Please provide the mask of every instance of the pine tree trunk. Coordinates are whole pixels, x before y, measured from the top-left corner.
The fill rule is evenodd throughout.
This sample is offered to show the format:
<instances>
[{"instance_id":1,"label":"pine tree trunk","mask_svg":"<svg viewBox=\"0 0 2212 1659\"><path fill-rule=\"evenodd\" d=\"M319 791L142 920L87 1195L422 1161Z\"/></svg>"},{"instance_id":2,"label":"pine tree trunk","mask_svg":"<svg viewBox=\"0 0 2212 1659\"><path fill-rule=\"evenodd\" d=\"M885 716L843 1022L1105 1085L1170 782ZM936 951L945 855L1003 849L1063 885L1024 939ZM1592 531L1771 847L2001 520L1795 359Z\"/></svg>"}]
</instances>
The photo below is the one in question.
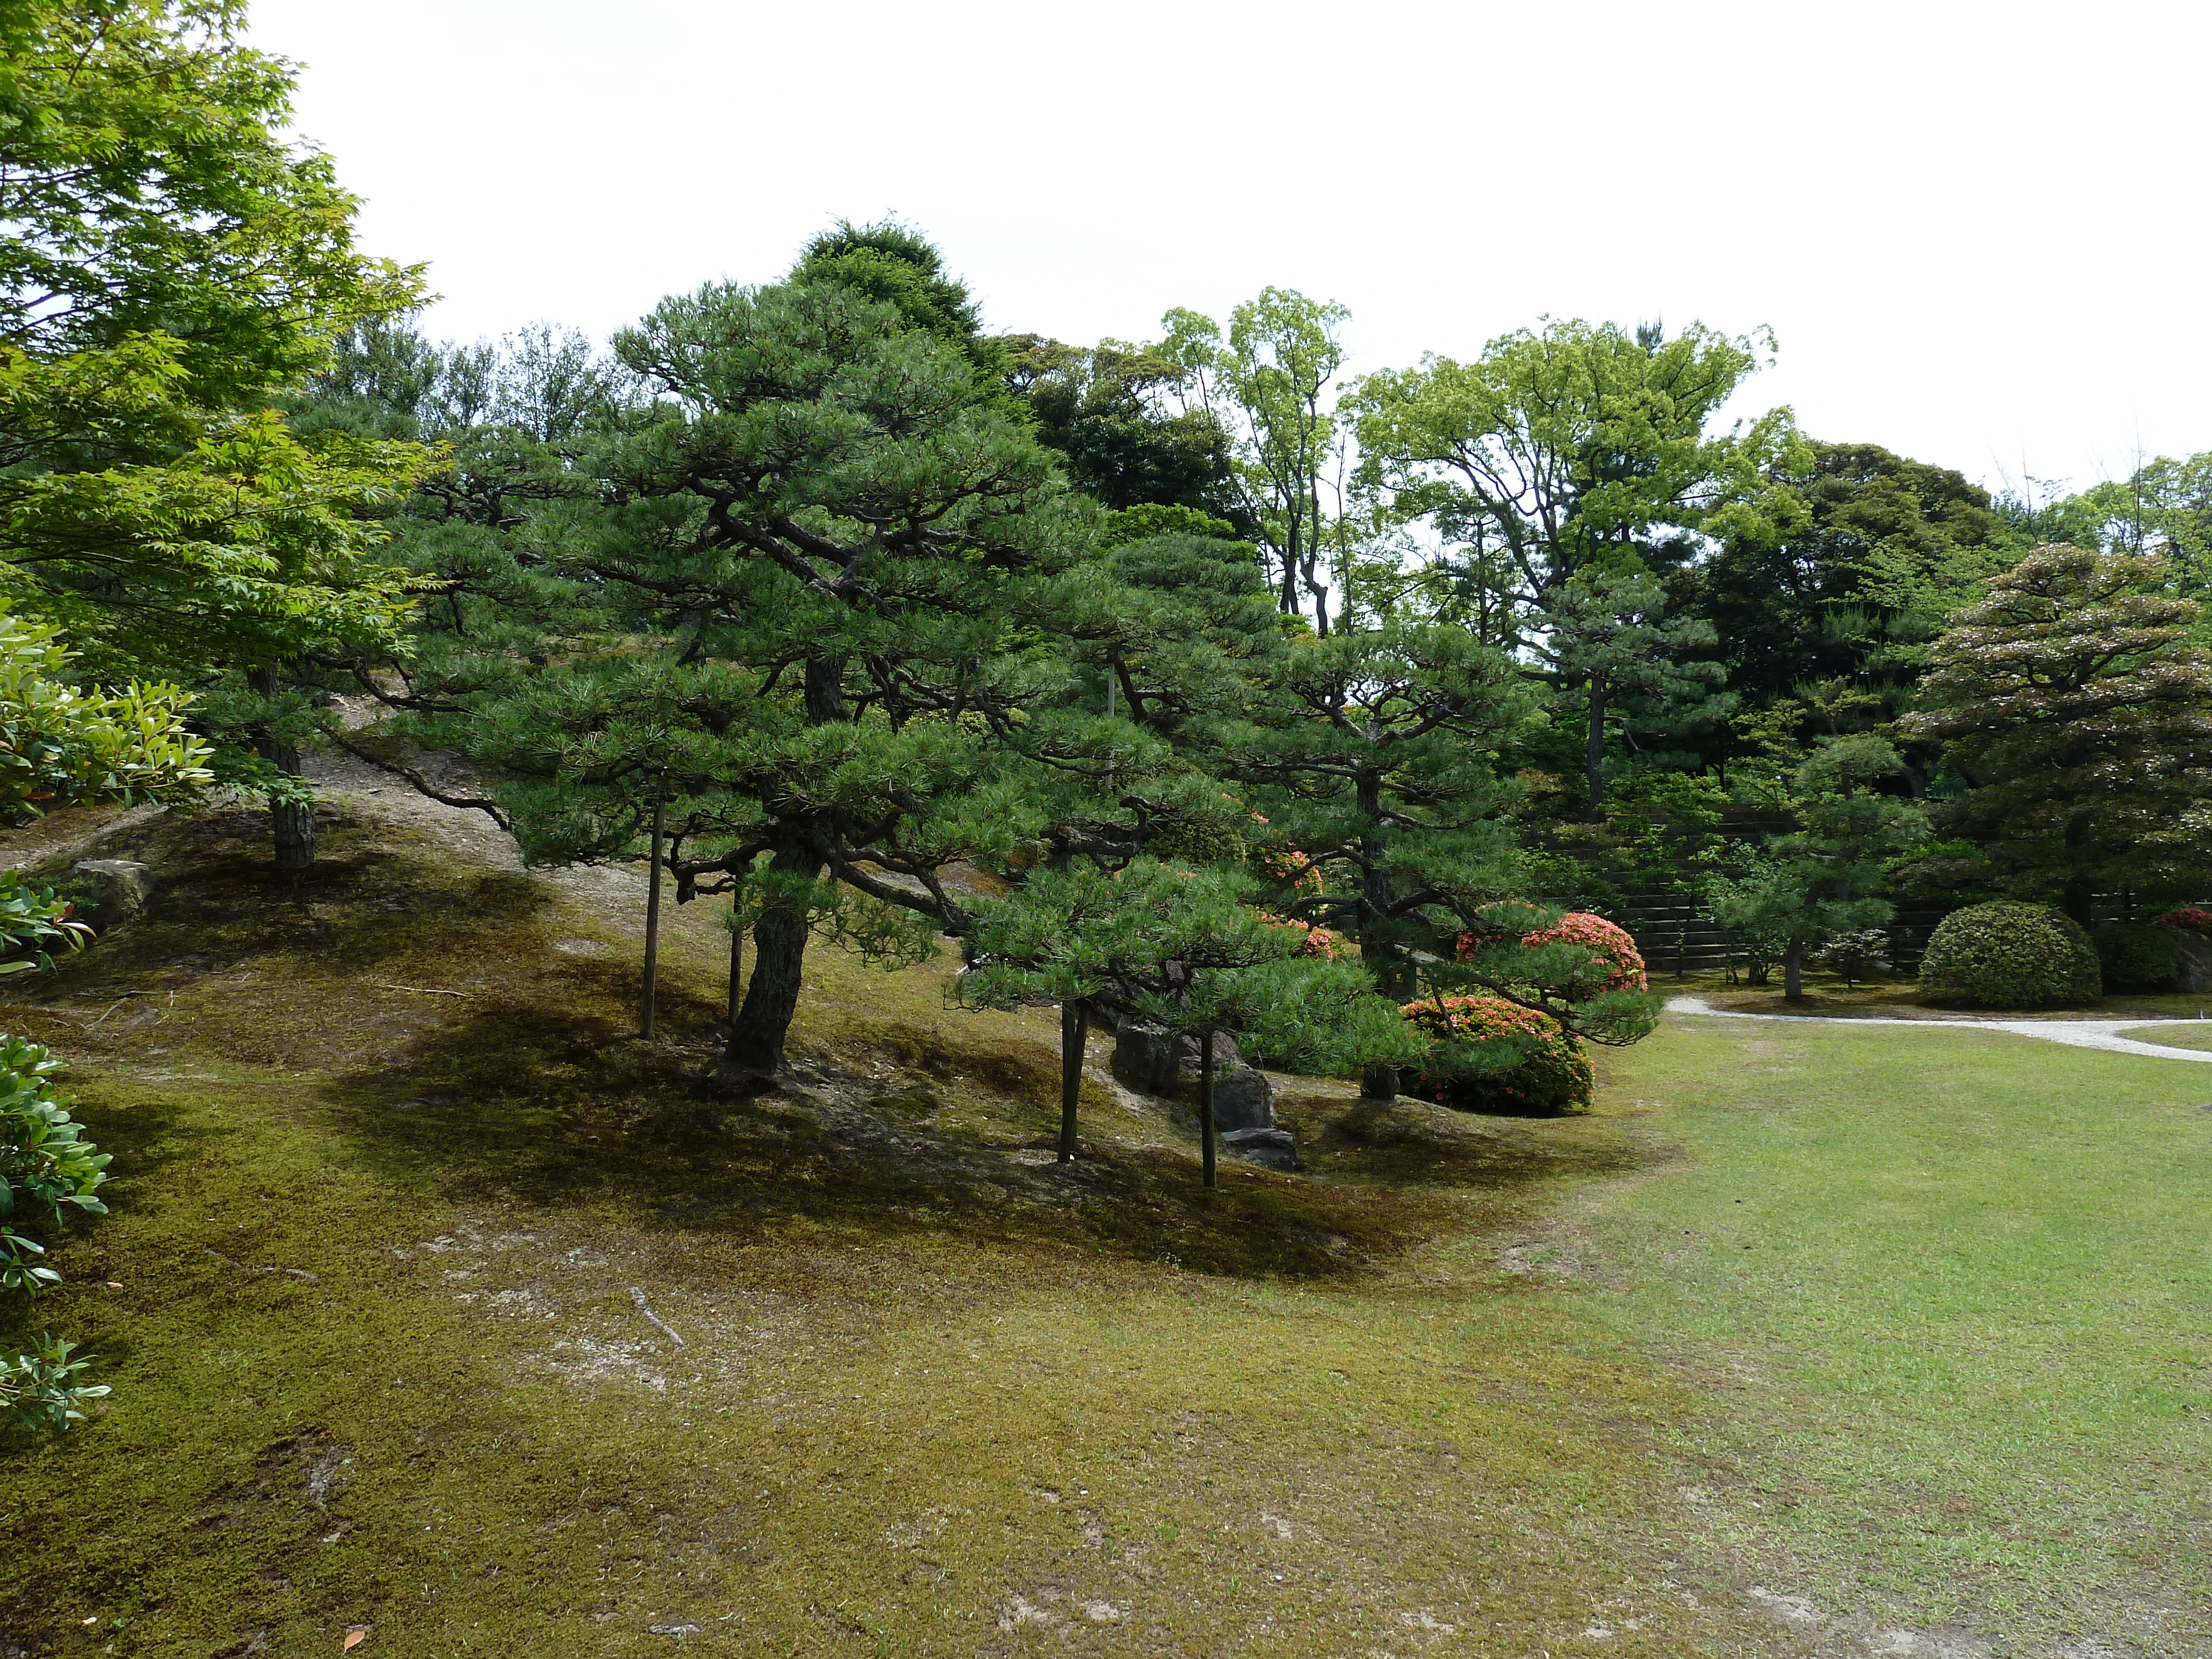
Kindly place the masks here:
<instances>
[{"instance_id":1,"label":"pine tree trunk","mask_svg":"<svg viewBox=\"0 0 2212 1659\"><path fill-rule=\"evenodd\" d=\"M1213 1105L1215 1067L1214 1033L1210 1030L1202 1032L1199 1107L1202 1147L1203 1184L1210 1189L1217 1186L1217 1141Z\"/></svg>"},{"instance_id":2,"label":"pine tree trunk","mask_svg":"<svg viewBox=\"0 0 2212 1659\"><path fill-rule=\"evenodd\" d=\"M1802 940L1792 939L1788 945L1784 958L1784 994L1786 1000L1802 1000L1802 972L1804 947Z\"/></svg>"},{"instance_id":3,"label":"pine tree trunk","mask_svg":"<svg viewBox=\"0 0 2212 1659\"><path fill-rule=\"evenodd\" d=\"M295 803L270 800L275 867L280 871L298 871L313 866L316 852L315 807L313 802ZM302 769L297 746L265 734L256 745L260 755L289 776L300 776ZM274 699L278 692L278 675L274 666L248 672L249 687L260 696Z\"/></svg>"},{"instance_id":4,"label":"pine tree trunk","mask_svg":"<svg viewBox=\"0 0 2212 1659\"><path fill-rule=\"evenodd\" d=\"M1388 873L1382 868L1386 849L1372 834L1362 836L1362 897L1364 902L1359 939L1362 959L1382 994L1401 1003L1413 996L1416 983L1413 964L1401 942L1389 936L1389 916L1395 900ZM1363 820L1371 826L1382 818L1380 775L1367 773L1356 781L1357 799Z\"/></svg>"},{"instance_id":5,"label":"pine tree trunk","mask_svg":"<svg viewBox=\"0 0 2212 1659\"><path fill-rule=\"evenodd\" d=\"M1601 815L1605 793L1603 771L1605 716L1607 704L1607 690L1602 679L1595 677L1590 680L1586 750L1587 778L1591 816L1594 819Z\"/></svg>"},{"instance_id":6,"label":"pine tree trunk","mask_svg":"<svg viewBox=\"0 0 2212 1659\"><path fill-rule=\"evenodd\" d=\"M2094 898L2090 882L2087 878L2075 878L2067 881L2062 890L2060 908L2087 932L2094 927Z\"/></svg>"},{"instance_id":7,"label":"pine tree trunk","mask_svg":"<svg viewBox=\"0 0 2212 1659\"><path fill-rule=\"evenodd\" d=\"M1080 1002L1072 1001L1061 1005L1061 1121L1057 1161L1073 1163L1077 1158L1079 1094L1087 1026L1087 1010Z\"/></svg>"},{"instance_id":8,"label":"pine tree trunk","mask_svg":"<svg viewBox=\"0 0 2212 1659\"><path fill-rule=\"evenodd\" d=\"M804 908L777 904L764 910L754 929L754 965L744 1002L731 1030L726 1054L725 1070L744 1075L772 1078L783 1067L787 1036L800 994L804 957L808 940L808 922ZM770 866L774 871L811 881L819 876L823 865L810 848L800 847L779 850Z\"/></svg>"},{"instance_id":9,"label":"pine tree trunk","mask_svg":"<svg viewBox=\"0 0 2212 1659\"><path fill-rule=\"evenodd\" d=\"M726 1024L734 1030L738 1018L742 985L743 952L744 933L742 928L733 925L730 928L731 937Z\"/></svg>"},{"instance_id":10,"label":"pine tree trunk","mask_svg":"<svg viewBox=\"0 0 2212 1659\"><path fill-rule=\"evenodd\" d=\"M280 871L297 871L311 866L317 853L313 803L271 802L271 811L274 836L275 867ZM286 769L297 775L297 751L291 751L293 764Z\"/></svg>"}]
</instances>

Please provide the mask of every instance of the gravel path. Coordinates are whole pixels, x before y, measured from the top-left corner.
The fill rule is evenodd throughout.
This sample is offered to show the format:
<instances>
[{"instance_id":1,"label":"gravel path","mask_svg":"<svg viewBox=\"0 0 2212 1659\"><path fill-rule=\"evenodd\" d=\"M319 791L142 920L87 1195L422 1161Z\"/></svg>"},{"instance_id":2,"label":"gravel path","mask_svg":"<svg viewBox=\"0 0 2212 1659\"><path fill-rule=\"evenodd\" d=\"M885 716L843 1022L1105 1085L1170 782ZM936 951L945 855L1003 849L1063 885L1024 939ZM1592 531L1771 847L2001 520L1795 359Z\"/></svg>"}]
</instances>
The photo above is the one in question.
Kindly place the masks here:
<instances>
[{"instance_id":1,"label":"gravel path","mask_svg":"<svg viewBox=\"0 0 2212 1659\"><path fill-rule=\"evenodd\" d=\"M1754 1013L1715 1009L1700 998L1683 996L1668 1000L1666 1012L1720 1018L1865 1025L1910 1026L1920 1030L1932 1027L2002 1031L2075 1046L2172 1060L2212 1062L2212 1051L2172 1048L2121 1036L2118 1031L2163 1025L2203 1026L2204 1021L2185 1019L2054 1020L2051 1019L2002 1020L1973 1018L1915 1019L1875 1017L1845 1017Z\"/></svg>"}]
</instances>

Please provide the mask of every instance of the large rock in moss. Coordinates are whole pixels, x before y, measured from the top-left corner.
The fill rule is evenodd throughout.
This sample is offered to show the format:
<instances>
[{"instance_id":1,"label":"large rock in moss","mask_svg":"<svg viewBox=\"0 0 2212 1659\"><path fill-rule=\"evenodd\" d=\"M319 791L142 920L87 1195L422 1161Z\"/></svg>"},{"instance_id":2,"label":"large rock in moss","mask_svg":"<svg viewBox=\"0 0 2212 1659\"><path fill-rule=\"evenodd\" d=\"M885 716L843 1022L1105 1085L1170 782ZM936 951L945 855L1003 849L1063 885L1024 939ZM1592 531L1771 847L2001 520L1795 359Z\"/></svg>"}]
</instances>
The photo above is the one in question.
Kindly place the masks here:
<instances>
[{"instance_id":1,"label":"large rock in moss","mask_svg":"<svg viewBox=\"0 0 2212 1659\"><path fill-rule=\"evenodd\" d=\"M1110 1068L1115 1078L1136 1091L1195 1103L1200 1052L1195 1037L1174 1038L1157 1027L1126 1021L1119 1029ZM1264 1074L1243 1061L1234 1039L1217 1033L1214 1042L1215 1075L1214 1115L1218 1129L1273 1127L1272 1086Z\"/></svg>"},{"instance_id":2,"label":"large rock in moss","mask_svg":"<svg viewBox=\"0 0 2212 1659\"><path fill-rule=\"evenodd\" d=\"M121 921L137 919L143 912L155 890L152 866L136 860L95 859L76 861L72 872L94 883L99 923L102 932Z\"/></svg>"},{"instance_id":3,"label":"large rock in moss","mask_svg":"<svg viewBox=\"0 0 2212 1659\"><path fill-rule=\"evenodd\" d=\"M1946 916L1932 935L1918 969L1919 988L1926 1000L2003 1009L2095 1003L2102 996L2102 978L2097 953L2086 933L2071 919L2051 907L2001 901L1963 908Z\"/></svg>"}]
</instances>

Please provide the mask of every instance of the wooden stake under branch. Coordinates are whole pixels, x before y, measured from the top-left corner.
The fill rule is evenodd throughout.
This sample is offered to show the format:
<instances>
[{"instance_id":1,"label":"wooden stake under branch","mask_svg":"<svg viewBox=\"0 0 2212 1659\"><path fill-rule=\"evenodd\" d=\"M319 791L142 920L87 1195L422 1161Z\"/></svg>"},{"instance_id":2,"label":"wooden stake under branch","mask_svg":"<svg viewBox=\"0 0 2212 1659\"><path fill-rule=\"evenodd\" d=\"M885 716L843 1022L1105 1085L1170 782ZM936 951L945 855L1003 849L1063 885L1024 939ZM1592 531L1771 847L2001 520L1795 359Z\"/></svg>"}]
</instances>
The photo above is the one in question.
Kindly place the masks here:
<instances>
[{"instance_id":1,"label":"wooden stake under branch","mask_svg":"<svg viewBox=\"0 0 2212 1659\"><path fill-rule=\"evenodd\" d=\"M654 801L652 837L652 853L641 1003L641 1035L644 1040L652 1040L655 1030L655 993L661 887L660 880L665 832L665 781Z\"/></svg>"},{"instance_id":2,"label":"wooden stake under branch","mask_svg":"<svg viewBox=\"0 0 2212 1659\"><path fill-rule=\"evenodd\" d=\"M1214 1053L1214 1032L1210 1029L1203 1032L1200 1082L1200 1114L1202 1143L1203 1182L1209 1189L1217 1187L1216 1126L1213 1108L1215 1066Z\"/></svg>"},{"instance_id":3,"label":"wooden stake under branch","mask_svg":"<svg viewBox=\"0 0 2212 1659\"><path fill-rule=\"evenodd\" d=\"M1077 1156L1077 1137L1080 1082L1087 1029L1087 1009L1081 1002L1071 1000L1061 1006L1061 1122L1057 1160L1063 1163L1073 1162Z\"/></svg>"}]
</instances>

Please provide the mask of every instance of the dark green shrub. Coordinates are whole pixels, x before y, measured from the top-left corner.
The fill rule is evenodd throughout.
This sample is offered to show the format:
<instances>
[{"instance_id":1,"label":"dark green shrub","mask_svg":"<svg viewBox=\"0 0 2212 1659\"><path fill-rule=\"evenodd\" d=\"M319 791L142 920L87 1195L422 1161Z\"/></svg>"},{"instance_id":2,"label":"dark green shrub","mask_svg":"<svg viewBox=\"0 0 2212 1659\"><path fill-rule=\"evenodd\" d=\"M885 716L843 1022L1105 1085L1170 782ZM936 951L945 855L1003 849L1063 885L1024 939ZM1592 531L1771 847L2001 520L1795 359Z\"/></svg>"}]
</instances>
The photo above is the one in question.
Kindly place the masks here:
<instances>
[{"instance_id":1,"label":"dark green shrub","mask_svg":"<svg viewBox=\"0 0 2212 1659\"><path fill-rule=\"evenodd\" d=\"M2179 943L2172 932L2148 923L2114 922L2098 927L2093 938L2105 981L2112 987L2137 989L2163 988L2180 973L2182 960Z\"/></svg>"},{"instance_id":2,"label":"dark green shrub","mask_svg":"<svg viewBox=\"0 0 2212 1659\"><path fill-rule=\"evenodd\" d=\"M1967 1003L1994 1008L2022 1008L2094 1001L2103 992L2097 952L2080 925L2051 907L2000 901L1953 911L1936 929L1919 967L1920 990L1929 1000Z\"/></svg>"}]
</instances>

